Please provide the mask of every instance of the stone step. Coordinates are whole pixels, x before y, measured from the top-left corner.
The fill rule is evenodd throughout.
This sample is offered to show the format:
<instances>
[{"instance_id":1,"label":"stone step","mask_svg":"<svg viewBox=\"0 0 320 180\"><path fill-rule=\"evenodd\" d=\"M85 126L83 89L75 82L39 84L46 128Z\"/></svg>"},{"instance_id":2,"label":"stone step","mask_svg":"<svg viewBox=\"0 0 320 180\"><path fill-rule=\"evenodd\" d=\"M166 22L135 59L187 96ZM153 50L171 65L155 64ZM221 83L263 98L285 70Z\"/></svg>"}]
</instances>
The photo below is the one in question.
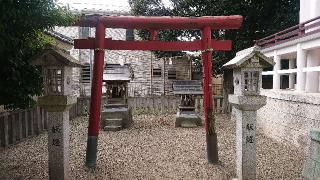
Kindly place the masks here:
<instances>
[{"instance_id":1,"label":"stone step","mask_svg":"<svg viewBox=\"0 0 320 180\"><path fill-rule=\"evenodd\" d=\"M191 122L191 121L186 120L182 122L181 125L182 128L193 128L197 127L197 126L195 122Z\"/></svg>"},{"instance_id":2,"label":"stone step","mask_svg":"<svg viewBox=\"0 0 320 180\"><path fill-rule=\"evenodd\" d=\"M109 118L105 120L106 124L106 125L115 126L122 126L122 122L123 122L122 118L110 118L109 120Z\"/></svg>"},{"instance_id":3,"label":"stone step","mask_svg":"<svg viewBox=\"0 0 320 180\"><path fill-rule=\"evenodd\" d=\"M107 125L109 126L105 126L103 130L106 131L120 131L122 128L122 126L115 126Z\"/></svg>"}]
</instances>

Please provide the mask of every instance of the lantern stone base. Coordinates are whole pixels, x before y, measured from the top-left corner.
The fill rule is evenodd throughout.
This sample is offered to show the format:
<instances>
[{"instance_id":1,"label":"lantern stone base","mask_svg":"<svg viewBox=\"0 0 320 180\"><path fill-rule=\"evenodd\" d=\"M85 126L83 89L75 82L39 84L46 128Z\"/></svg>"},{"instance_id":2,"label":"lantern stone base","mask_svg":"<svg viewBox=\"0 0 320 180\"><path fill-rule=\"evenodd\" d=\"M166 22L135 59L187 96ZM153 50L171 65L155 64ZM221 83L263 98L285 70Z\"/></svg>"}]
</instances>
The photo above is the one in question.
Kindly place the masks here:
<instances>
[{"instance_id":1,"label":"lantern stone base","mask_svg":"<svg viewBox=\"0 0 320 180\"><path fill-rule=\"evenodd\" d=\"M128 128L133 122L132 117L132 113L130 108L124 107L108 107L104 109L101 114L101 127L106 131L116 131L120 130L124 128Z\"/></svg>"},{"instance_id":2,"label":"lantern stone base","mask_svg":"<svg viewBox=\"0 0 320 180\"><path fill-rule=\"evenodd\" d=\"M49 179L52 180L60 179L62 180L66 180L70 179L69 174L70 174L69 155L69 136L70 132L69 119L69 111L65 111L63 112L48 112L48 140L49 162Z\"/></svg>"},{"instance_id":3,"label":"lantern stone base","mask_svg":"<svg viewBox=\"0 0 320 180\"><path fill-rule=\"evenodd\" d=\"M72 96L56 95L49 95L38 98L38 102L39 106L44 108L48 113L48 142L49 162L48 160L49 166L49 179L52 180L60 179L62 180L66 180L70 179L69 174L70 174L69 155L69 136L70 132L69 117L69 110L72 104L76 103L77 98Z\"/></svg>"},{"instance_id":4,"label":"lantern stone base","mask_svg":"<svg viewBox=\"0 0 320 180\"><path fill-rule=\"evenodd\" d=\"M310 145L309 150L305 159L303 171L303 174L304 178L309 179L319 179L320 177L320 131L316 130L311 130L310 133L311 142Z\"/></svg>"},{"instance_id":5,"label":"lantern stone base","mask_svg":"<svg viewBox=\"0 0 320 180\"><path fill-rule=\"evenodd\" d=\"M233 95L229 95L229 101L232 105L232 113L233 113L232 117L236 124L236 168L237 176L239 180L244 179L256 179L256 124L257 110L266 104L266 97L258 95L251 96Z\"/></svg>"},{"instance_id":6,"label":"lantern stone base","mask_svg":"<svg viewBox=\"0 0 320 180\"><path fill-rule=\"evenodd\" d=\"M175 124L175 127L183 127L188 128L200 126L202 125L202 121L200 117L194 112L193 111L191 112L177 112Z\"/></svg>"}]
</instances>

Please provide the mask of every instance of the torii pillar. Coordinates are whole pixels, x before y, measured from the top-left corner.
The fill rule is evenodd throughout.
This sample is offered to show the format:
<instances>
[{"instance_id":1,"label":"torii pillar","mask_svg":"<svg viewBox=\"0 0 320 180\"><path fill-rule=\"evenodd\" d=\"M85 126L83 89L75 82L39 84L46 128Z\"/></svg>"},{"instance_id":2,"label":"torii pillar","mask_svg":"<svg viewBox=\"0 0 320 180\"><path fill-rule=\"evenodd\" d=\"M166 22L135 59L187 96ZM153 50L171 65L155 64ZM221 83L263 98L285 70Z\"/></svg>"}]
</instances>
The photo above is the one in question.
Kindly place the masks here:
<instances>
[{"instance_id":1,"label":"torii pillar","mask_svg":"<svg viewBox=\"0 0 320 180\"><path fill-rule=\"evenodd\" d=\"M76 39L74 43L75 48L82 49L94 49L94 68L91 93L91 101L89 122L87 148L86 155L86 165L89 167L95 167L96 163L99 128L102 87L102 83L104 60L104 49L115 50L122 50L175 51L193 51L202 50L203 76L204 105L205 119L205 125L207 145L208 163L218 163L217 137L214 126L213 103L212 84L212 51L226 51L231 50L231 41L227 40L211 40L211 30L230 29L238 29L242 23L242 16L221 16L189 17L145 17L141 16L137 17L129 16L90 16L77 24L84 27L96 27L96 37L87 39ZM110 38L105 38L105 28L143 29L149 29L151 33L151 41L129 41L113 40ZM177 41L173 42L156 40L156 31L166 29L200 29L202 33L202 40L186 41Z\"/></svg>"},{"instance_id":2,"label":"torii pillar","mask_svg":"<svg viewBox=\"0 0 320 180\"><path fill-rule=\"evenodd\" d=\"M215 118L213 112L213 102L212 79L212 49L213 51L211 44L211 28L208 26L203 28L201 32L202 46L202 53L203 75L203 80L204 102L205 125L206 136L207 150L207 154L208 162L212 164L216 164L219 162L218 155L217 139L217 135L215 131Z\"/></svg>"}]
</instances>

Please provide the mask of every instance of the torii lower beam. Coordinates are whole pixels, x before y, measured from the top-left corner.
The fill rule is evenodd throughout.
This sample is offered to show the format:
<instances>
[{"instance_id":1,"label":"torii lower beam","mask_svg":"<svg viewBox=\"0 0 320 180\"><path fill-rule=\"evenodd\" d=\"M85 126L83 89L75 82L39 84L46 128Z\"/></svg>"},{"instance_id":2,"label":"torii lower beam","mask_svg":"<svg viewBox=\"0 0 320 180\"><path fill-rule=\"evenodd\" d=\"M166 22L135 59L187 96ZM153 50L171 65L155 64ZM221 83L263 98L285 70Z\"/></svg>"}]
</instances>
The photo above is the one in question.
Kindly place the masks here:
<instances>
[{"instance_id":1,"label":"torii lower beam","mask_svg":"<svg viewBox=\"0 0 320 180\"><path fill-rule=\"evenodd\" d=\"M203 76L204 103L205 117L205 127L207 138L207 154L209 163L218 163L217 137L215 131L214 124L212 91L211 87L212 51L226 51L231 49L231 41L221 40L211 40L211 29L238 29L242 23L242 16L236 16L192 17L150 17L100 16L94 16L83 19L76 24L85 27L96 27L96 38L82 39L74 40L75 48L82 49L94 49L94 68L91 93L91 100L86 157L86 166L95 168L97 155L97 143L99 131L100 112L101 106L102 84L104 61L104 49L115 50L148 50L171 51L191 51L202 50ZM165 42L156 40L156 30L160 29L199 29L202 33L202 39L189 42ZM105 28L149 29L151 33L151 41L125 41L113 40L109 38L105 38Z\"/></svg>"}]
</instances>

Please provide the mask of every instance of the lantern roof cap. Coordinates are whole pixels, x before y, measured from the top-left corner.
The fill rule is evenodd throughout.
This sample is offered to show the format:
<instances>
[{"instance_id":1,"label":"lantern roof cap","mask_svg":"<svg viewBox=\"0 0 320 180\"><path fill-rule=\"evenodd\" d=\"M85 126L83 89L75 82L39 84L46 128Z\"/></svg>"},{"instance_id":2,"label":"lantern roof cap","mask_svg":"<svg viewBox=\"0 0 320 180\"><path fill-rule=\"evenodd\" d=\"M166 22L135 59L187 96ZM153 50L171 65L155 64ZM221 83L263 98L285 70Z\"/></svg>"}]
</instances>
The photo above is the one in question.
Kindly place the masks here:
<instances>
[{"instance_id":1,"label":"lantern roof cap","mask_svg":"<svg viewBox=\"0 0 320 180\"><path fill-rule=\"evenodd\" d=\"M270 58L266 56L261 52L259 47L255 46L254 47L248 48L243 50L236 53L236 56L225 64L223 66L224 69L231 69L239 67L242 67L245 63L248 60L254 57L254 56L259 58L259 62L263 65L263 67L273 66L275 64L272 58Z\"/></svg>"},{"instance_id":2,"label":"lantern roof cap","mask_svg":"<svg viewBox=\"0 0 320 180\"><path fill-rule=\"evenodd\" d=\"M79 67L83 67L83 64L79 63L78 60L77 60L71 56L69 52L57 46L51 44L47 44L43 50L38 54L32 57L31 60L31 64L35 65L46 66L60 66Z\"/></svg>"}]
</instances>

